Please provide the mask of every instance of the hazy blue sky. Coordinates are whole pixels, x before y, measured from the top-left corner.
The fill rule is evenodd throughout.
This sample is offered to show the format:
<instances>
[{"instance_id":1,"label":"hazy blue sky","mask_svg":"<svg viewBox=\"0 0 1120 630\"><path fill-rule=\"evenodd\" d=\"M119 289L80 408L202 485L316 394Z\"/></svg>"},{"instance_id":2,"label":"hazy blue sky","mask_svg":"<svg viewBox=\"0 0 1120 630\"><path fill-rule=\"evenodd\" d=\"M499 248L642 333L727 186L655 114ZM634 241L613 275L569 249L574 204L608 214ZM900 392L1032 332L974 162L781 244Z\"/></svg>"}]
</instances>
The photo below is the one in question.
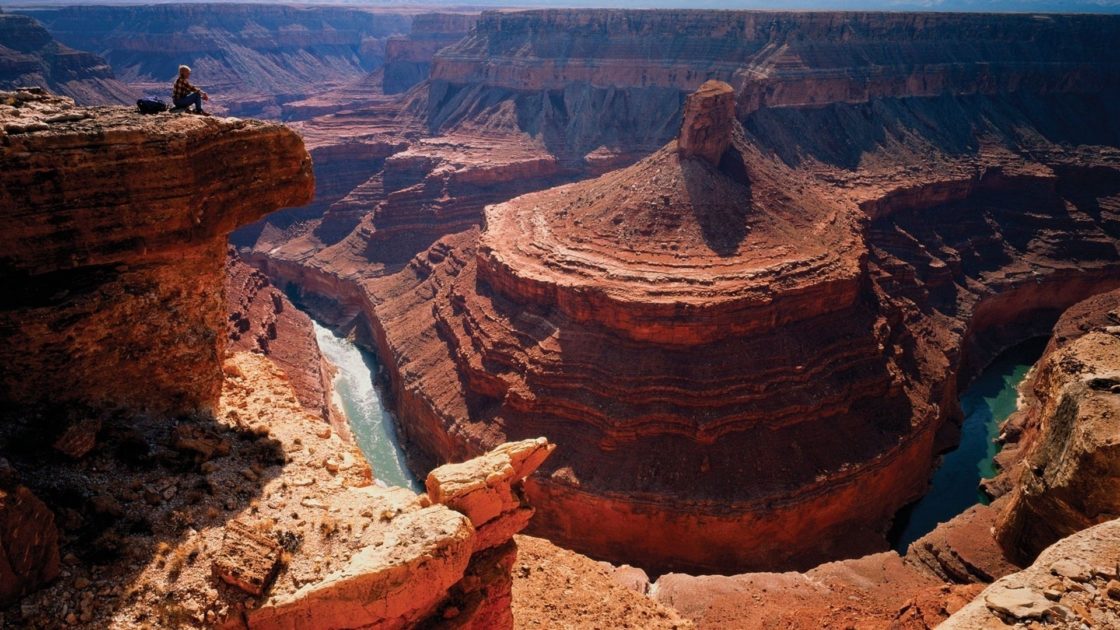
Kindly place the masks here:
<instances>
[{"instance_id":1,"label":"hazy blue sky","mask_svg":"<svg viewBox=\"0 0 1120 630\"><path fill-rule=\"evenodd\" d=\"M396 7L406 6L511 7L569 7L761 9L873 10L1011 12L1097 12L1120 13L1120 0L559 0L485 0L478 2L458 2L443 0L300 0L291 4L335 4L355 6L373 6ZM0 0L0 6L111 4L154 4L165 0L86 0ZM211 2L216 0L170 0L169 3L182 2L198 3Z\"/></svg>"}]
</instances>

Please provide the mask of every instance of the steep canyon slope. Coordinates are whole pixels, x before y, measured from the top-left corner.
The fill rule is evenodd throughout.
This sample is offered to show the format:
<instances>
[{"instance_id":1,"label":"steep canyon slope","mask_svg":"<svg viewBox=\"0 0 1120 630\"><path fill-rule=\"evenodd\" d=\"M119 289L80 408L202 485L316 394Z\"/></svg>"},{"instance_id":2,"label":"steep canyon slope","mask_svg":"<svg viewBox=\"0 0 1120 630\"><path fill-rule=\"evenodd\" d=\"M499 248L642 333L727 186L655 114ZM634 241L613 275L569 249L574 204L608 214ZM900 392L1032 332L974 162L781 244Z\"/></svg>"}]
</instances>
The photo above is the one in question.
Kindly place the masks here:
<instances>
[{"instance_id":1,"label":"steep canyon slope","mask_svg":"<svg viewBox=\"0 0 1120 630\"><path fill-rule=\"evenodd\" d=\"M131 90L116 79L106 60L94 54L70 48L58 42L35 20L26 16L0 12L0 89L9 90L22 87L43 87L55 93L73 98L79 103L91 105L128 103L135 98Z\"/></svg>"},{"instance_id":2,"label":"steep canyon slope","mask_svg":"<svg viewBox=\"0 0 1120 630\"><path fill-rule=\"evenodd\" d=\"M353 145L385 147L380 168L354 192L344 221L324 238L335 208L301 234L275 235L259 242L253 259L275 277L343 303L336 316L367 318L390 378L416 468L472 455L508 438L541 432L562 446L527 486L540 510L534 530L588 553L653 568L715 571L799 567L884 547L882 535L897 509L921 494L936 454L954 442L957 387L1002 346L1048 328L1066 306L1120 283L1117 66L1105 52L1120 26L1112 17L878 14L544 11L484 14L469 37L436 55L430 80L407 93L405 113L350 112L303 125L311 138L370 124ZM732 121L721 115L681 132L686 139L699 128L733 139L728 151L701 147L682 157L672 142L635 165L589 181L489 206L482 229L450 235L409 261L410 249L472 224L484 203L637 156L667 142L680 130L684 95L711 77L725 79L736 97Z\"/></svg>"}]
</instances>

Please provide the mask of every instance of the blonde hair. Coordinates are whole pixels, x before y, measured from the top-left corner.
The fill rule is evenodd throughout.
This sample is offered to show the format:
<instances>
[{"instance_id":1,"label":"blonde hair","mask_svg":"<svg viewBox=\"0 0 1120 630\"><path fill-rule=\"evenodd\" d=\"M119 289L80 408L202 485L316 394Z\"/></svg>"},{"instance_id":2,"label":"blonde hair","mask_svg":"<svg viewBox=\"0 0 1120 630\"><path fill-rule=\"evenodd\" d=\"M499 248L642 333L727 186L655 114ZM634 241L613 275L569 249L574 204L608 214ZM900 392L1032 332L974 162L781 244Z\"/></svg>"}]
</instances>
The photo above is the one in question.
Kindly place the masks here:
<instances>
[{"instance_id":1,"label":"blonde hair","mask_svg":"<svg viewBox=\"0 0 1120 630\"><path fill-rule=\"evenodd\" d=\"M185 65L180 65L178 71L180 76L191 72L191 68L189 66Z\"/></svg>"}]
</instances>

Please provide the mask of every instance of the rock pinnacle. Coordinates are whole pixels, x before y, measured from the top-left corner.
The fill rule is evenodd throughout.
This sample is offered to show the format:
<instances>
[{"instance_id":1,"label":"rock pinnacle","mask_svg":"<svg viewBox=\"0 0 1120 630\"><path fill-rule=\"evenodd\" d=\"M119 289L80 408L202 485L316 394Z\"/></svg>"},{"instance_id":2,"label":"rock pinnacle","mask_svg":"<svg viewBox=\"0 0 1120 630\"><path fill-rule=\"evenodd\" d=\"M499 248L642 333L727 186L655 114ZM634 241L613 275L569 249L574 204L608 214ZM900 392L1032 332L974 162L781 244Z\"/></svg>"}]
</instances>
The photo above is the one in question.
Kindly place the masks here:
<instances>
[{"instance_id":1,"label":"rock pinnacle","mask_svg":"<svg viewBox=\"0 0 1120 630\"><path fill-rule=\"evenodd\" d=\"M709 80L700 86L686 101L677 146L684 157L695 156L706 160L713 165L718 165L720 158L731 142L732 124L735 115L734 90L729 84L721 81Z\"/></svg>"}]
</instances>

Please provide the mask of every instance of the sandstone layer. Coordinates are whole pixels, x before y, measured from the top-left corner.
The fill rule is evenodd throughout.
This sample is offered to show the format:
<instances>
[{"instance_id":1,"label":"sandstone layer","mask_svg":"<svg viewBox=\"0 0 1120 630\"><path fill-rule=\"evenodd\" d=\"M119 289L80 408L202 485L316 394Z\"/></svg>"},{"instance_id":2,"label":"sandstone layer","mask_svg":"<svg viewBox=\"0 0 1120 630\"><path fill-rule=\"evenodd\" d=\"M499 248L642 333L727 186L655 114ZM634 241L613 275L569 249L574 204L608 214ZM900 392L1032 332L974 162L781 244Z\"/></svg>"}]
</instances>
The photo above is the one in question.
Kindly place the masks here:
<instances>
[{"instance_id":1,"label":"sandstone layer","mask_svg":"<svg viewBox=\"0 0 1120 630\"><path fill-rule=\"evenodd\" d=\"M78 108L69 100L24 91L0 95L0 178L3 182L0 205L11 225L0 238L0 271L9 290L0 319L4 368L0 397L8 405L80 403L102 408L119 406L168 414L213 409L219 395L226 312L222 287L227 233L275 208L306 203L314 186L309 159L300 138L282 126L258 122L170 115L145 117L123 108Z\"/></svg>"},{"instance_id":2,"label":"sandstone layer","mask_svg":"<svg viewBox=\"0 0 1120 630\"><path fill-rule=\"evenodd\" d=\"M136 98L129 88L117 80L105 59L94 54L73 49L59 43L38 22L26 16L0 12L0 90L11 90L22 87L39 87L48 89L54 93L74 98L79 104L94 105L130 103Z\"/></svg>"}]
</instances>

